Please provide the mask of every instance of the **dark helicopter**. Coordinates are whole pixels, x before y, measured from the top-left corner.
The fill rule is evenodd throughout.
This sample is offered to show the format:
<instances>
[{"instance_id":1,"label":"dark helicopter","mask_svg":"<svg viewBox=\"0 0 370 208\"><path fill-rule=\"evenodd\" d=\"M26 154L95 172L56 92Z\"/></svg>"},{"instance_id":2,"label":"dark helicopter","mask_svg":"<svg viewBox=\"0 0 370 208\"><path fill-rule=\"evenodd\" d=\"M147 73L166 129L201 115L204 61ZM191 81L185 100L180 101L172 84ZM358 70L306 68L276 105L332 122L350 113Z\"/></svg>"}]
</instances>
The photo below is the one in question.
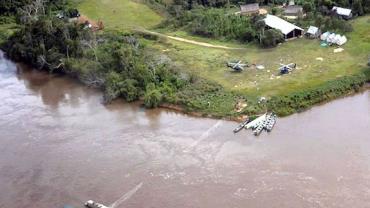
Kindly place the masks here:
<instances>
[{"instance_id":1,"label":"dark helicopter","mask_svg":"<svg viewBox=\"0 0 370 208\"><path fill-rule=\"evenodd\" d=\"M287 74L291 72L296 68L296 64L295 63L292 63L288 64L280 64L279 71L280 69L280 74Z\"/></svg>"}]
</instances>

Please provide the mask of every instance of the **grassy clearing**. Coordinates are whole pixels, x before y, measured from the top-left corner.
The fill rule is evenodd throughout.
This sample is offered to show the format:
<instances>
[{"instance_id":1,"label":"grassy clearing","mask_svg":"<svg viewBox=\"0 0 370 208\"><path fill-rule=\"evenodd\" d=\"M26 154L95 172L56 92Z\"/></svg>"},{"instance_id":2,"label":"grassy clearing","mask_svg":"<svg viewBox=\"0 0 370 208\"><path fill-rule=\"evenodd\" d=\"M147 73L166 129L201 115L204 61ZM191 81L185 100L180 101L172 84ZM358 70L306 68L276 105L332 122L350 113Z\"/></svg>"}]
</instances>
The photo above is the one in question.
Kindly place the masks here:
<instances>
[{"instance_id":1,"label":"grassy clearing","mask_svg":"<svg viewBox=\"0 0 370 208\"><path fill-rule=\"evenodd\" d=\"M333 53L334 47L322 48L318 40L310 40L303 38L287 42L273 49L260 49L253 45L249 45L243 50L232 50L214 49L168 40L168 44L163 44L157 43L153 46L163 51L174 60L178 65L187 70L199 75L204 78L215 81L225 87L225 89L251 96L263 96L286 95L300 90L317 87L330 80L358 73L366 67L366 59L370 50L370 32L368 29L370 26L370 16L354 19L354 32L348 35L349 42L342 47L346 50L340 53ZM250 63L261 64L265 66L265 70L258 70L252 67L241 73L235 73L228 70L225 66L225 61L239 59ZM292 62L297 63L298 69L291 74L282 76L278 76L278 68L280 63L289 63ZM182 37L192 39L188 34L181 32L173 32L172 35L176 35ZM207 41L205 38L195 38L196 40ZM319 57L323 58L323 62L315 59ZM215 43L220 41L212 40L207 42ZM226 46L235 46L235 43L231 43Z\"/></svg>"},{"instance_id":2,"label":"grassy clearing","mask_svg":"<svg viewBox=\"0 0 370 208\"><path fill-rule=\"evenodd\" d=\"M104 24L106 29L112 29L122 31L128 31L133 28L138 27L151 28L158 24L162 21L162 17L158 14L145 5L140 3L135 2L131 0L74 0L74 2L77 6L81 13L87 16L92 19L97 20L102 20Z\"/></svg>"},{"instance_id":3,"label":"grassy clearing","mask_svg":"<svg viewBox=\"0 0 370 208\"><path fill-rule=\"evenodd\" d=\"M320 102L340 96L358 88L368 77L364 77L363 71L366 67L367 58L370 54L370 16L353 19L354 32L348 35L349 42L343 46L344 51L340 53L333 53L334 47L322 48L318 40L308 40L304 38L290 41L272 49L261 49L252 44L242 45L234 41L208 39L190 35L182 30L172 31L163 28L156 31L169 35L207 43L243 49L239 50L216 49L163 38L158 38L143 40L144 44L170 57L180 69L200 77L202 81L194 83L178 94L178 99L175 103L182 105L189 111L199 111L206 115L211 115L219 117L235 117L241 114L254 114L265 110L266 106L257 105L257 98L263 96L272 98L268 108L274 110L282 115L287 115L306 108ZM135 27L143 27L149 29L159 23L162 19L161 17L144 5L127 0L83 0L79 2L78 7L82 13L96 20L100 19L104 21L106 28L127 31ZM238 59L251 64L261 64L265 66L265 70L258 70L252 67L241 73L231 72L225 65L226 61ZM289 75L279 76L278 68L280 63L289 63L296 62L299 68ZM239 113L235 111L235 106L240 99L247 100L248 107ZM322 57L323 61L315 59Z\"/></svg>"}]
</instances>

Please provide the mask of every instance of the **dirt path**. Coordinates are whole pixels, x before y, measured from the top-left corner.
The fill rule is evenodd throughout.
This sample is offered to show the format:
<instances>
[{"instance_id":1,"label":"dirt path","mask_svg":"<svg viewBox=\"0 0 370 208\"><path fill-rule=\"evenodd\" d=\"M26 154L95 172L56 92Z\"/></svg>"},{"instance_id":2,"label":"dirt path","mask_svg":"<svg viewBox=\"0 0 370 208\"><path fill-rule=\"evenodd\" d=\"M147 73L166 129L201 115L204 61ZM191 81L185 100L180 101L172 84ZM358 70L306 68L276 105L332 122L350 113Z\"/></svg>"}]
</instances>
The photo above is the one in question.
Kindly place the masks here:
<instances>
[{"instance_id":1,"label":"dirt path","mask_svg":"<svg viewBox=\"0 0 370 208\"><path fill-rule=\"evenodd\" d=\"M187 43L193 44L206 47L213 48L223 49L236 50L241 50L245 48L236 48L219 45L216 45L208 43L191 40L183 38L166 35L159 33L143 29L139 29L141 30L136 30L136 31L145 33L158 36L165 37L174 40Z\"/></svg>"}]
</instances>

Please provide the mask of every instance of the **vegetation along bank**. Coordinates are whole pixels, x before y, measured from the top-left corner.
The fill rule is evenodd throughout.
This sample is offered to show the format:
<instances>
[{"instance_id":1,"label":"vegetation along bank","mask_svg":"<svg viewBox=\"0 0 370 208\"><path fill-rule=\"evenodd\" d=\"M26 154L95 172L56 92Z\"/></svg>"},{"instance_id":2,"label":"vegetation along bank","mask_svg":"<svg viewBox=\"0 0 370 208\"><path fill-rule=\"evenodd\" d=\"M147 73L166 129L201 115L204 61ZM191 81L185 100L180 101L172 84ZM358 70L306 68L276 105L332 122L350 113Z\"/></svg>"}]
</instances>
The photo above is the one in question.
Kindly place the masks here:
<instances>
[{"instance_id":1,"label":"vegetation along bank","mask_svg":"<svg viewBox=\"0 0 370 208\"><path fill-rule=\"evenodd\" d=\"M21 0L17 1L1 1L0 6L1 15L0 37L1 47L11 59L28 63L37 68L56 73L64 73L75 77L89 86L101 88L104 92L104 101L109 102L116 98L121 97L128 101L142 100L147 108L162 106L180 106L185 112L197 112L202 115L223 118L237 118L244 115L254 115L270 110L282 115L288 115L308 108L315 104L330 100L360 90L370 79L370 74L367 62L370 51L369 13L370 7L367 1L297 1L296 4L303 6L305 15L289 21L305 29L309 25L317 25L323 32L328 30L347 35L349 41L344 47L344 52L333 54L333 47L321 47L319 41L300 38L286 42L284 35L279 30L267 27L264 21L265 15L239 15L238 10L240 2L226 1L155 1L131 2L130 0L118 1L64 1ZM283 5L285 1L265 1L258 4L271 14L283 15ZM335 6L351 7L355 18L351 20L346 20L333 14L331 8ZM226 68L225 62L236 59L248 63L251 67L241 72L233 72ZM278 75L279 63L297 62L297 69L288 75ZM224 48L212 48L166 38L167 35L200 42L228 46ZM155 33L138 32L142 27ZM261 70L256 69L256 65L263 65L265 69ZM138 11L144 11L139 15L134 15ZM132 12L122 12L127 8Z\"/></svg>"}]
</instances>

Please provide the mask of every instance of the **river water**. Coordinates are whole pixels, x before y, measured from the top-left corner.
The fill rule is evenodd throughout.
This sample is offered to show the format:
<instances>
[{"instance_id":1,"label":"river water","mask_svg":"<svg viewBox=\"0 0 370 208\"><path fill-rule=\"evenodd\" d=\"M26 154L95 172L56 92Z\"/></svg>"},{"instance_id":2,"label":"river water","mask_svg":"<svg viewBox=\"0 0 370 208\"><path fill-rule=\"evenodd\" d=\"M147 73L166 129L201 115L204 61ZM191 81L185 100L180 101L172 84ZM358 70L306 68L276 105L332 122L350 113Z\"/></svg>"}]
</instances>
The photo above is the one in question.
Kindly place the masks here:
<instances>
[{"instance_id":1,"label":"river water","mask_svg":"<svg viewBox=\"0 0 370 208\"><path fill-rule=\"evenodd\" d=\"M196 118L165 110L146 110L136 104L128 104L119 100L107 106L101 104L102 95L99 91L88 88L66 77L39 72L6 60L1 54L0 63L0 208L45 208L70 206L79 207L87 200L92 199L107 205L114 204L115 208L149 207L162 208L216 208L259 207L370 207L370 91L337 100L302 113L279 119L272 133L254 137L250 131L243 131L235 135L231 131L238 123L209 119Z\"/></svg>"}]
</instances>

